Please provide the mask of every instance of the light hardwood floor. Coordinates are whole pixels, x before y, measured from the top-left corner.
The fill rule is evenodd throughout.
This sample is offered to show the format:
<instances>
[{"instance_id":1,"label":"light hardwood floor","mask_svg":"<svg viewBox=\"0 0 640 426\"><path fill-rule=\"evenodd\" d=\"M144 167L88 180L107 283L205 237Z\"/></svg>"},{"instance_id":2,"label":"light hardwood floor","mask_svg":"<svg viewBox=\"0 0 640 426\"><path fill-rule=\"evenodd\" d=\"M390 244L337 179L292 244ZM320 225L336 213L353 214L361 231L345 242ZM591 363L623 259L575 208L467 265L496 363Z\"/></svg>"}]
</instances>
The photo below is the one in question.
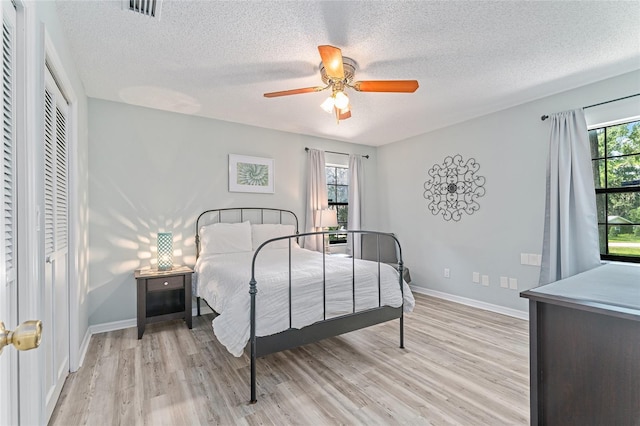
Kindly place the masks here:
<instances>
[{"instance_id":1,"label":"light hardwood floor","mask_svg":"<svg viewBox=\"0 0 640 426\"><path fill-rule=\"evenodd\" d=\"M527 425L529 421L528 327L525 321L422 295L416 294L416 310L405 317L405 350L398 347L398 320L258 359L258 403L249 405L249 357L234 358L218 343L211 329L212 314L194 318L192 331L179 320L147 326L143 339L138 341L136 328L93 335L82 369L68 377L50 423L54 425L112 425L291 424L320 425L329 424Z\"/></svg>"}]
</instances>

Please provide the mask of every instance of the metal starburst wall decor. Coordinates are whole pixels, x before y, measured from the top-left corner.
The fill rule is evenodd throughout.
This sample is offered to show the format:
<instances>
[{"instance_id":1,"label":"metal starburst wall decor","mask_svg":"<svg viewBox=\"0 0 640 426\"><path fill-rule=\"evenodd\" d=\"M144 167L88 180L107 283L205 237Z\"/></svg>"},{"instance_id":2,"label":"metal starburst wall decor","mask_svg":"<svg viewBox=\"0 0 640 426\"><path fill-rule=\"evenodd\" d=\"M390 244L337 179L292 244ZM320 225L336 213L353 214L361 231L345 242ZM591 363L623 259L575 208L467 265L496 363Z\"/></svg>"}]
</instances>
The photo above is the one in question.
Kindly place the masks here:
<instances>
[{"instance_id":1,"label":"metal starburst wall decor","mask_svg":"<svg viewBox=\"0 0 640 426\"><path fill-rule=\"evenodd\" d=\"M461 155L447 156L441 164L435 164L428 172L429 178L424 184L424 198L429 202L428 207L433 215L442 214L443 218L448 221L452 220L459 221L464 213L471 215L480 208L477 199L485 195L485 177L477 175L480 165L472 157L465 162Z\"/></svg>"}]
</instances>

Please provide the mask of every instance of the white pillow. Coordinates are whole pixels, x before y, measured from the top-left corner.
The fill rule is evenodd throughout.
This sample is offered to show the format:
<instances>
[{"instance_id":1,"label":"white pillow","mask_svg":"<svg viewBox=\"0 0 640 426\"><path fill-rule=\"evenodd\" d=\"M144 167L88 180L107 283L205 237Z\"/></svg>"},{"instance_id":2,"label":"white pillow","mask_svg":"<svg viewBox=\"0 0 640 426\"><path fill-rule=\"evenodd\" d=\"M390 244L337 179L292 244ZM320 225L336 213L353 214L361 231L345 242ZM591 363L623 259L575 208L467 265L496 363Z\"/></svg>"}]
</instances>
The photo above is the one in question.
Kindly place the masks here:
<instances>
[{"instance_id":1,"label":"white pillow","mask_svg":"<svg viewBox=\"0 0 640 426\"><path fill-rule=\"evenodd\" d=\"M270 224L251 224L252 246L254 251L264 242L270 239L284 236L295 235L295 229L294 225ZM289 240L287 239L277 241L273 242L264 247L264 249L289 248ZM295 239L291 239L291 244L292 248L299 248L299 247Z\"/></svg>"},{"instance_id":2,"label":"white pillow","mask_svg":"<svg viewBox=\"0 0 640 426\"><path fill-rule=\"evenodd\" d=\"M200 254L218 254L244 252L252 251L251 236L251 226L249 221L239 223L217 223L205 226L200 229Z\"/></svg>"}]
</instances>

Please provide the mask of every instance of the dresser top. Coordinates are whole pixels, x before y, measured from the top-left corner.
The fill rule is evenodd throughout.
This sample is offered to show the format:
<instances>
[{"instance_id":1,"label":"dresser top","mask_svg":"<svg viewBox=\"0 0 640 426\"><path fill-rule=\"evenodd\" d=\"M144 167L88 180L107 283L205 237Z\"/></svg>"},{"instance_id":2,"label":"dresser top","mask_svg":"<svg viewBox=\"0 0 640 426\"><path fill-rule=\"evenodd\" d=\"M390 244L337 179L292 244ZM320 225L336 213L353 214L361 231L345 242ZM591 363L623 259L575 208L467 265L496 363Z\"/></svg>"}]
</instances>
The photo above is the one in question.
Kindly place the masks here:
<instances>
[{"instance_id":1,"label":"dresser top","mask_svg":"<svg viewBox=\"0 0 640 426\"><path fill-rule=\"evenodd\" d=\"M557 302L570 303L575 305L590 306L635 316L640 317L640 265L630 264L608 263L588 271L545 285L523 292L522 296L530 299L552 303Z\"/></svg>"},{"instance_id":2,"label":"dresser top","mask_svg":"<svg viewBox=\"0 0 640 426\"><path fill-rule=\"evenodd\" d=\"M166 277L176 275L182 275L186 274L193 273L193 269L187 266L174 266L172 269L164 271L148 268L150 269L139 269L135 271L134 276L136 279L141 278L145 278Z\"/></svg>"}]
</instances>

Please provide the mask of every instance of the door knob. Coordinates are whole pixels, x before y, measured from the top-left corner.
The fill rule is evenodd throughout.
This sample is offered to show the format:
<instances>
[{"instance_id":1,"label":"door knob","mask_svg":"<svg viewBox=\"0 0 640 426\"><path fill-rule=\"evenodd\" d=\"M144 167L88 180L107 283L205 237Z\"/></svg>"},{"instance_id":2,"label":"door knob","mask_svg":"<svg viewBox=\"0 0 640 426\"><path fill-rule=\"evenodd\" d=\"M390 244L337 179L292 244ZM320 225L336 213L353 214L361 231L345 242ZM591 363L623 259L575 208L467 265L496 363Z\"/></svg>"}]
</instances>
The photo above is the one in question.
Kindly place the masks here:
<instances>
[{"instance_id":1,"label":"door knob","mask_svg":"<svg viewBox=\"0 0 640 426\"><path fill-rule=\"evenodd\" d=\"M0 355L4 347L12 343L17 350L28 350L36 348L40 345L42 334L42 322L39 320L30 320L24 322L17 327L15 331L6 330L3 322L0 322Z\"/></svg>"}]
</instances>

